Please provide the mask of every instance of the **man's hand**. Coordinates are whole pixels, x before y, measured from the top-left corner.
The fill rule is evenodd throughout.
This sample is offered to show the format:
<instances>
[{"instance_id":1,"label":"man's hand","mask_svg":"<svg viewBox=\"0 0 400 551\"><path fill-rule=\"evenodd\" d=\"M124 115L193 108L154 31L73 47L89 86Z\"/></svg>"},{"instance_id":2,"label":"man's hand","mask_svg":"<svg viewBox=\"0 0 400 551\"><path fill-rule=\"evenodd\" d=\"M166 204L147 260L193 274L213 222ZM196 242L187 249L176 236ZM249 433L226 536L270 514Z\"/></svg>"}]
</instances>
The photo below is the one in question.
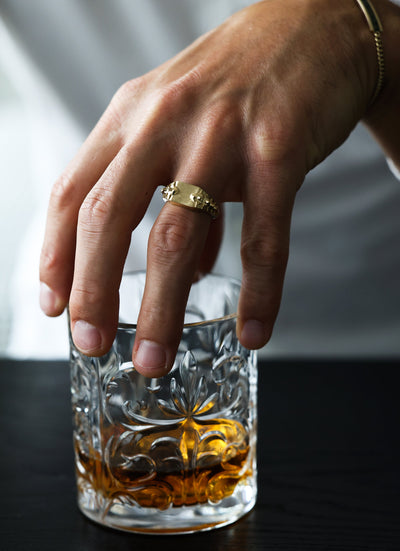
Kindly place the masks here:
<instances>
[{"instance_id":1,"label":"man's hand","mask_svg":"<svg viewBox=\"0 0 400 551\"><path fill-rule=\"evenodd\" d=\"M117 328L119 302L118 291L131 234L143 216L156 189L178 179L203 188L220 204L226 201L244 201L244 215L241 245L243 276L238 315L238 335L245 348L261 348L270 337L279 307L288 253L291 215L296 193L306 173L343 142L366 111L374 89L377 71L374 44L357 3L347 0L267 0L240 11L215 30L202 37L170 61L147 74L123 85L78 153L54 187L51 197L41 263L42 306L47 315L59 315L69 302L73 338L77 347L87 355L100 356L110 348ZM149 240L146 286L138 323L133 359L136 369L149 376L160 376L171 368L180 338L187 296L196 272L211 268L220 242L222 220L211 221L210 217L167 202L154 225Z\"/></svg>"}]
</instances>

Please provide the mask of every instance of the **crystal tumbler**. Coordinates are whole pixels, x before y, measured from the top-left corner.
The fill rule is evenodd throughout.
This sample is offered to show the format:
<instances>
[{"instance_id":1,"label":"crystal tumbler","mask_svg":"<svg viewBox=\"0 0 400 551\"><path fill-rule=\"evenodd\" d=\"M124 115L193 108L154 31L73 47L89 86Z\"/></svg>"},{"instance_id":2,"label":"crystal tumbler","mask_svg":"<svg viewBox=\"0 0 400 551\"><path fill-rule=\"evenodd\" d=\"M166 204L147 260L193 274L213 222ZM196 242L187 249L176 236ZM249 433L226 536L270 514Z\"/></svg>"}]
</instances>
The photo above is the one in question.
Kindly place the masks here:
<instances>
[{"instance_id":1,"label":"crystal tumbler","mask_svg":"<svg viewBox=\"0 0 400 551\"><path fill-rule=\"evenodd\" d=\"M101 358L91 358L80 353L71 341L71 379L75 458L79 508L85 515L101 524L128 531L146 533L181 533L212 529L236 521L254 506L256 498L256 394L257 379L256 354L242 347L236 336L236 311L240 285L236 280L210 274L192 286L186 312L185 324L178 352L171 372L160 378L147 378L136 371L131 359L136 329L135 322L139 311L146 273L134 273L123 276L120 293L120 320L117 334L110 352Z\"/></svg>"}]
</instances>

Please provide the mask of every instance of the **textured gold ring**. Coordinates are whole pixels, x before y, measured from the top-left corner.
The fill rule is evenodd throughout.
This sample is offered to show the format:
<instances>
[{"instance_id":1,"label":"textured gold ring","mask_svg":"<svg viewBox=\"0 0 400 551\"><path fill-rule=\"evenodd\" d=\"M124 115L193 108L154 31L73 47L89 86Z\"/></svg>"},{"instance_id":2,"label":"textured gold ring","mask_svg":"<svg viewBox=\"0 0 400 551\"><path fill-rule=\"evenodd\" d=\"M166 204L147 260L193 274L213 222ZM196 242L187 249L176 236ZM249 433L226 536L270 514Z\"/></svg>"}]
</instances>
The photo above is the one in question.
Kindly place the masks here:
<instances>
[{"instance_id":1,"label":"textured gold ring","mask_svg":"<svg viewBox=\"0 0 400 551\"><path fill-rule=\"evenodd\" d=\"M163 188L162 191L163 200L178 205L188 208L195 211L203 212L210 215L213 220L219 215L219 206L211 196L201 188L181 181L174 181Z\"/></svg>"}]
</instances>

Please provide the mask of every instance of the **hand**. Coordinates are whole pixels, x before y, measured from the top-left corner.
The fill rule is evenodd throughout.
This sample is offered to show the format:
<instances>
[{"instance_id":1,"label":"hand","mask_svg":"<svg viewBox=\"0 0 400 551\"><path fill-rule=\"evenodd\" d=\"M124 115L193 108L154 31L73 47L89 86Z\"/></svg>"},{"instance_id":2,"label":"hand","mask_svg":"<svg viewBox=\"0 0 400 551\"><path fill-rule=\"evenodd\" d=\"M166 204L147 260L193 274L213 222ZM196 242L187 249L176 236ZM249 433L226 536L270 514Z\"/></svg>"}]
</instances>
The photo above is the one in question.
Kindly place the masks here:
<instances>
[{"instance_id":1,"label":"hand","mask_svg":"<svg viewBox=\"0 0 400 551\"><path fill-rule=\"evenodd\" d=\"M244 212L241 248L243 271L237 330L242 345L255 350L269 340L279 307L289 247L290 221L295 195L307 172L343 142L366 110L375 85L376 69L374 46L358 7L347 0L266 0L242 10L162 66L122 86L74 159L55 185L50 200L46 232L41 260L42 306L47 315L59 315L69 301L73 338L78 348L87 355L100 356L112 345L118 321L118 290L132 232L142 218L156 188L177 179L202 187L219 203L243 200ZM137 369L148 376L160 376L171 368L179 342L188 292L197 272L211 269L221 236L221 219L211 223L209 216L167 203L156 220L149 238L147 278L132 358Z\"/></svg>"}]
</instances>

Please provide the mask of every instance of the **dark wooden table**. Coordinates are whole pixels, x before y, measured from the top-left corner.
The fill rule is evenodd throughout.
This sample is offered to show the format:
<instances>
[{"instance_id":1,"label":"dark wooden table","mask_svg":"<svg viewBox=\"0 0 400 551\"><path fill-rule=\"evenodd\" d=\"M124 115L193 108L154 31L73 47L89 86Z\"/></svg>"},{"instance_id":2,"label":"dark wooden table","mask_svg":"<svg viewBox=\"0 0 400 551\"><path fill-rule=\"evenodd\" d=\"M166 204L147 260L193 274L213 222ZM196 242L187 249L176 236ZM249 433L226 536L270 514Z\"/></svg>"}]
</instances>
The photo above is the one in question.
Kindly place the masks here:
<instances>
[{"instance_id":1,"label":"dark wooden table","mask_svg":"<svg viewBox=\"0 0 400 551\"><path fill-rule=\"evenodd\" d=\"M0 421L1 441L0 545L0 551L26 551L157 550L225 551L264 550L375 550L400 550L400 399L400 361L370 362L265 362L260 366L259 389L259 498L255 509L235 525L206 533L180 536L148 536L129 534L105 529L85 519L76 508L72 448L68 364L53 362L19 362L0 359Z\"/></svg>"}]
</instances>

